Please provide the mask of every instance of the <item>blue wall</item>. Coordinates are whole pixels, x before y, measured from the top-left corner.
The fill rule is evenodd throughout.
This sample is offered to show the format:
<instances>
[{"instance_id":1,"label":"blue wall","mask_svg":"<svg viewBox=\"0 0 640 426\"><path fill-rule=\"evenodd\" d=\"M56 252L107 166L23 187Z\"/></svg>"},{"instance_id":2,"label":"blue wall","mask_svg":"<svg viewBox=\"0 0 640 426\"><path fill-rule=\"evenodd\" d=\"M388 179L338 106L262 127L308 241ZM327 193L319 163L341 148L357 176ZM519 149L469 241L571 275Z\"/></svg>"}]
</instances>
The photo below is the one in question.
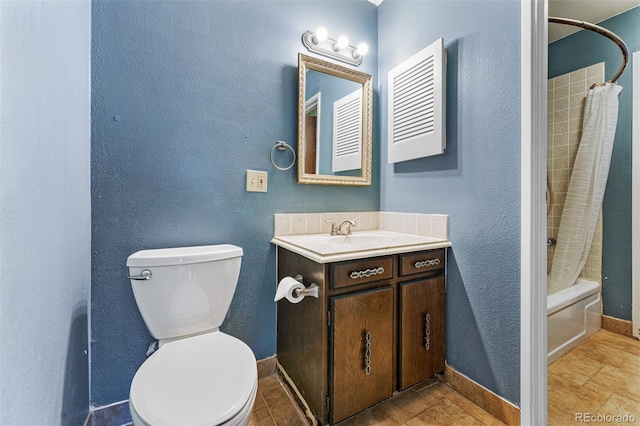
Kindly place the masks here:
<instances>
[{"instance_id":1,"label":"blue wall","mask_svg":"<svg viewBox=\"0 0 640 426\"><path fill-rule=\"evenodd\" d=\"M632 170L632 62L630 57L628 66L617 82L623 89L619 96L619 114L609 175L603 205L603 314L631 321L632 281L631 225L632 219L632 196L631 192ZM587 31L580 31L549 45L549 79L596 63L605 62L605 74L608 81L618 70L622 61L620 51L615 44L603 36ZM631 53L640 50L640 6L598 24L616 33L625 41Z\"/></svg>"},{"instance_id":2,"label":"blue wall","mask_svg":"<svg viewBox=\"0 0 640 426\"><path fill-rule=\"evenodd\" d=\"M512 402L519 403L520 221L520 9L518 1L403 1L385 0L379 8L379 66L378 70L381 124L381 210L448 214L450 219L450 237L453 247L449 254L447 294L447 361L452 367ZM444 155L387 165L387 75L389 70L440 37L444 37L447 54L447 147Z\"/></svg>"},{"instance_id":3,"label":"blue wall","mask_svg":"<svg viewBox=\"0 0 640 426\"><path fill-rule=\"evenodd\" d=\"M90 103L91 1L54 2L24 1L0 1L0 143L0 425L84 425L89 409L88 311L91 272L90 183Z\"/></svg>"},{"instance_id":4,"label":"blue wall","mask_svg":"<svg viewBox=\"0 0 640 426\"><path fill-rule=\"evenodd\" d=\"M335 3L315 1L180 1L150 2L94 1L92 11L92 230L92 404L98 406L127 399L131 378L144 360L147 346L152 340L138 312L126 273L126 257L140 249L206 244L231 243L244 248L244 258L236 294L223 330L247 342L259 360L275 354L275 251L271 244L274 212L351 211L377 210L379 206L379 182L376 175L372 187L337 187L297 185L295 168L283 173L272 168L268 154L278 139L296 145L297 125L297 53L305 50L300 40L304 31L325 26L332 37L346 32L354 43L367 42L372 50L359 69L373 75L377 69L376 7L366 1L342 1L336 13ZM269 171L268 193L245 193L245 169ZM374 137L374 166L377 170L379 145ZM289 157L278 158L285 165Z\"/></svg>"}]
</instances>

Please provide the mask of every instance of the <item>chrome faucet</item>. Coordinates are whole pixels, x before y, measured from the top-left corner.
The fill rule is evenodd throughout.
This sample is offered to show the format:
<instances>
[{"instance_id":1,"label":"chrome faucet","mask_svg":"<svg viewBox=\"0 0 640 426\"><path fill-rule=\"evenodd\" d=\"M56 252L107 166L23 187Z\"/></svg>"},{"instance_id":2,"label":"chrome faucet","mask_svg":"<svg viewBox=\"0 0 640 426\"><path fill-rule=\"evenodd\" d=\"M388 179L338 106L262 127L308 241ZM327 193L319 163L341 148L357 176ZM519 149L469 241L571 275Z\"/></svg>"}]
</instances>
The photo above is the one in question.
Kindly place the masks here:
<instances>
[{"instance_id":1,"label":"chrome faucet","mask_svg":"<svg viewBox=\"0 0 640 426\"><path fill-rule=\"evenodd\" d=\"M350 235L352 232L351 228L352 226L356 226L356 222L353 220L348 219L348 220L343 221L339 226L336 226L335 222L330 220L325 220L325 223L329 223L331 224L331 228L330 235L334 236L341 235ZM342 230L344 224L347 224L346 234Z\"/></svg>"},{"instance_id":2,"label":"chrome faucet","mask_svg":"<svg viewBox=\"0 0 640 426\"><path fill-rule=\"evenodd\" d=\"M356 222L353 220L348 219L348 220L343 221L339 226L336 232L340 235L345 235L342 230L344 224L347 224L346 233L346 235L350 235L352 232L351 226L356 226Z\"/></svg>"}]
</instances>

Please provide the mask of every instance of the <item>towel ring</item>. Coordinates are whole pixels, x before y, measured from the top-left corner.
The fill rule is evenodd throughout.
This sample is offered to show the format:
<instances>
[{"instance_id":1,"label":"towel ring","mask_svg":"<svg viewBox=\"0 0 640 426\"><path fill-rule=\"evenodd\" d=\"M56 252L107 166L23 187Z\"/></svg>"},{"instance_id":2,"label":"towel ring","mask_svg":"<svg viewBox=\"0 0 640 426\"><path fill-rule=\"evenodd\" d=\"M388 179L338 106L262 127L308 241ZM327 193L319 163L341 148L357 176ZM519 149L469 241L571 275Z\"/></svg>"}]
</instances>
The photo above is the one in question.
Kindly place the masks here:
<instances>
[{"instance_id":1,"label":"towel ring","mask_svg":"<svg viewBox=\"0 0 640 426\"><path fill-rule=\"evenodd\" d=\"M270 159L274 167L279 170L284 171L291 169L295 163L296 159L296 154L292 147L284 141L277 141L277 143L272 147L270 155ZM293 158L291 164L286 167L281 167L275 164L273 157L275 148L281 151L285 151L287 148L291 150Z\"/></svg>"}]
</instances>

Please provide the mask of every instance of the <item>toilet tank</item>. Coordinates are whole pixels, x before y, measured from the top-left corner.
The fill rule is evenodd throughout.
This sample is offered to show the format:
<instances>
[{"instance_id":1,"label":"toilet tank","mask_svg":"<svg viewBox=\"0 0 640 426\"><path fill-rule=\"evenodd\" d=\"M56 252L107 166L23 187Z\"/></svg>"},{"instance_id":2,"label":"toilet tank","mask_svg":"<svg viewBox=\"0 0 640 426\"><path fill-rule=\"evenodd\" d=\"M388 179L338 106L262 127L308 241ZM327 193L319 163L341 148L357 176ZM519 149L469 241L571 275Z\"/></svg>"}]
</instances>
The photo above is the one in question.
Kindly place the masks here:
<instances>
[{"instance_id":1,"label":"toilet tank","mask_svg":"<svg viewBox=\"0 0 640 426\"><path fill-rule=\"evenodd\" d=\"M230 306L238 280L243 252L242 248L228 244L146 250L139 251L129 256L127 263L130 277L148 275L142 271L150 271L151 279L130 279L138 308L151 334L157 339L175 338L218 328L223 322Z\"/></svg>"}]
</instances>

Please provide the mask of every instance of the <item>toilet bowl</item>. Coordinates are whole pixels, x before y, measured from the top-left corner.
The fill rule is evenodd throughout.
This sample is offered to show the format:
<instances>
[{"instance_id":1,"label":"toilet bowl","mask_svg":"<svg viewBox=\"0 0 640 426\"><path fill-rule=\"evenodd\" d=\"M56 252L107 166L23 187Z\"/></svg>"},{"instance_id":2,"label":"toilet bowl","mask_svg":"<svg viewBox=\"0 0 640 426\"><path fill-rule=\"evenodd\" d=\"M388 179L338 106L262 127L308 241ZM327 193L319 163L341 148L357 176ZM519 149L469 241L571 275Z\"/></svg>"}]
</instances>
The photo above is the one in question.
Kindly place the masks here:
<instances>
[{"instance_id":1,"label":"toilet bowl","mask_svg":"<svg viewBox=\"0 0 640 426\"><path fill-rule=\"evenodd\" d=\"M247 425L256 395L257 383L257 372L255 358L249 347L241 341L222 332L216 331L168 343L146 360L138 370L133 379L130 391L130 408L133 421L135 426L180 425Z\"/></svg>"},{"instance_id":2,"label":"toilet bowl","mask_svg":"<svg viewBox=\"0 0 640 426\"><path fill-rule=\"evenodd\" d=\"M257 370L255 355L244 342L218 330L230 306L239 273L242 249L229 245L219 245L142 251L131 255L127 262L137 304L148 328L160 342L159 349L142 364L133 378L130 390L129 407L134 426L185 425L212 425L245 426L249 422L257 391Z\"/></svg>"}]
</instances>

